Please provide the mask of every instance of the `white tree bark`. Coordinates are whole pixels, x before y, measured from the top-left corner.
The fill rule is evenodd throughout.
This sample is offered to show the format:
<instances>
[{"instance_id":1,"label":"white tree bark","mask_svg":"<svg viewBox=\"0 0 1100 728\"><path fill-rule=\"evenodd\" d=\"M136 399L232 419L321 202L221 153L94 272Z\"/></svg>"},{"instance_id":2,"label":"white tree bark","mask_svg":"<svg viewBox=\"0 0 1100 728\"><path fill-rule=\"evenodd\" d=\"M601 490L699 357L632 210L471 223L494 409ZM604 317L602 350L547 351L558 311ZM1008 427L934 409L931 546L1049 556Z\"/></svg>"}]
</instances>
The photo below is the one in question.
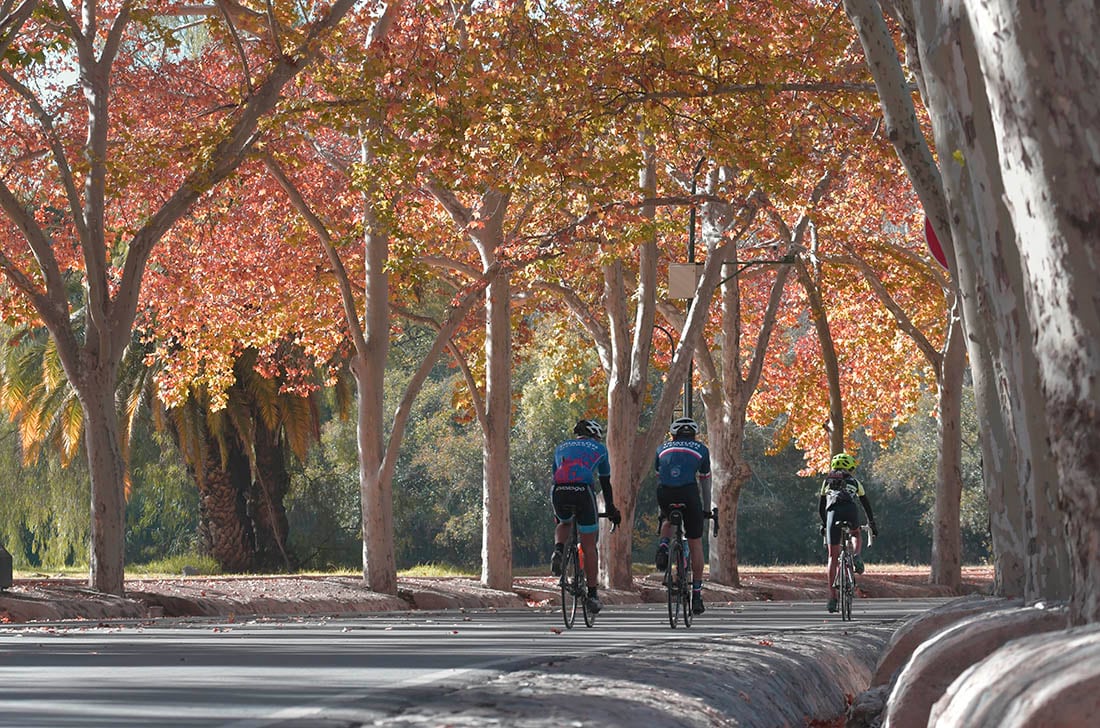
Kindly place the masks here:
<instances>
[{"instance_id":1,"label":"white tree bark","mask_svg":"<svg viewBox=\"0 0 1100 728\"><path fill-rule=\"evenodd\" d=\"M1053 508L1055 468L1044 442L1047 435L1046 401L1036 381L1037 356L1032 346L1033 329L1023 301L1024 279L1019 254L1012 242L1016 237L1013 219L1005 205L1000 159L995 142L997 133L985 92L971 25L960 2L898 3L909 37L917 40L917 49L909 48L931 116L942 167L936 168L915 122L915 114L898 65L897 55L876 0L845 0L846 8L859 33L886 113L889 133L944 246L963 307L971 363L982 422L983 471L989 498L998 587L1003 595L1058 598L1068 594L1068 562L1058 517Z\"/></svg>"},{"instance_id":2,"label":"white tree bark","mask_svg":"<svg viewBox=\"0 0 1100 728\"><path fill-rule=\"evenodd\" d=\"M933 7L918 4L913 10L937 148L954 150L941 162L953 228L954 249L963 304L967 311L968 331L982 351L971 357L972 362L987 356L993 367L1000 413L1010 439L1009 462L1013 463L1021 515L1005 512L1010 522L997 529L1024 564L1024 598L1066 598L1069 572L1061 517L1054 509L1057 472L1050 455L1046 417L1047 401L1039 385L1034 321L1029 316L1023 295L1025 279L1016 240L1015 220L1003 203L1005 190L1001 159L996 148L997 125L985 94L971 26L959 2L946 2ZM1016 502L1018 496L1005 490L1004 504Z\"/></svg>"},{"instance_id":3,"label":"white tree bark","mask_svg":"<svg viewBox=\"0 0 1100 728\"><path fill-rule=\"evenodd\" d=\"M1079 0L1028 5L1004 0L989 0L964 7L973 26L973 41L989 103L1008 211L1015 226L1015 251L1021 260L1026 308L1032 327L1039 388L1045 403L1046 434L1057 469L1057 503L1067 522L1073 576L1071 601L1075 622L1100 621L1100 492L1096 487L1100 456L1100 246L1100 103L1094 92L1100 79L1100 17L1095 2ZM1042 492L1035 499L1049 499L1049 492Z\"/></svg>"},{"instance_id":4,"label":"white tree bark","mask_svg":"<svg viewBox=\"0 0 1100 728\"><path fill-rule=\"evenodd\" d=\"M511 590L513 575L510 493L510 437L512 402L511 286L507 275L497 271L485 292L485 344L486 378L483 398L476 389L471 391L483 437L482 537L482 582L491 588ZM494 268L499 269L498 253L505 241L505 219L510 200L510 193L490 190L481 195L477 212L462 203L454 193L440 184L432 182L427 188L452 218L462 233L469 236L481 259L483 275L488 276Z\"/></svg>"}]
</instances>

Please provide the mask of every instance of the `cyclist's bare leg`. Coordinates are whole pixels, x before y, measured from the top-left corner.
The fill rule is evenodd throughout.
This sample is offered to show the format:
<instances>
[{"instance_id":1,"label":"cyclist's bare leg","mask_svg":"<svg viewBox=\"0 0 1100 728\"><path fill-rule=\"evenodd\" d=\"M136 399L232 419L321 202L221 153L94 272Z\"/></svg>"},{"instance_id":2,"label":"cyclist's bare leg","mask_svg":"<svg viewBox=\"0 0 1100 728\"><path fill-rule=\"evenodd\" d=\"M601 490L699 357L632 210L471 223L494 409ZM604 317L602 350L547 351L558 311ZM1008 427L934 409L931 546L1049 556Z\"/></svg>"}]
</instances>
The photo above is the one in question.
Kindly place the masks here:
<instances>
[{"instance_id":1,"label":"cyclist's bare leg","mask_svg":"<svg viewBox=\"0 0 1100 728\"><path fill-rule=\"evenodd\" d=\"M837 598L837 591L833 586L836 578L838 567L840 548L840 544L829 545L828 576L829 593L832 600Z\"/></svg>"},{"instance_id":2,"label":"cyclist's bare leg","mask_svg":"<svg viewBox=\"0 0 1100 728\"><path fill-rule=\"evenodd\" d=\"M588 586L591 588L597 585L599 561L596 533L580 533L579 538L584 554L584 565Z\"/></svg>"},{"instance_id":3,"label":"cyclist's bare leg","mask_svg":"<svg viewBox=\"0 0 1100 728\"><path fill-rule=\"evenodd\" d=\"M702 544L702 537L699 538L689 538L688 541L690 551L692 571L694 581L703 581L704 559Z\"/></svg>"},{"instance_id":4,"label":"cyclist's bare leg","mask_svg":"<svg viewBox=\"0 0 1100 728\"><path fill-rule=\"evenodd\" d=\"M565 544L568 540L570 536L570 529L571 527L569 522L559 522L555 528L555 544Z\"/></svg>"},{"instance_id":5,"label":"cyclist's bare leg","mask_svg":"<svg viewBox=\"0 0 1100 728\"><path fill-rule=\"evenodd\" d=\"M861 552L862 540L860 531L854 531L852 535L851 546L853 551L853 555L859 556Z\"/></svg>"}]
</instances>

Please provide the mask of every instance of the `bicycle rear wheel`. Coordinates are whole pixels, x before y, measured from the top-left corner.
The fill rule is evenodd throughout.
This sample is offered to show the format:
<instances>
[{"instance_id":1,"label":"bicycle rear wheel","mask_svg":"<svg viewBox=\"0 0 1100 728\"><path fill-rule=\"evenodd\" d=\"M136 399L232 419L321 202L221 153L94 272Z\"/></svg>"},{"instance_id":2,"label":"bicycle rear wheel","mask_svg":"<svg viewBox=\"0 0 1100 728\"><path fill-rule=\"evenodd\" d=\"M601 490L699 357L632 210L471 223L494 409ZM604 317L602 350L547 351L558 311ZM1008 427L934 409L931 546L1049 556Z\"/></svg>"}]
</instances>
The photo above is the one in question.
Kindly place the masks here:
<instances>
[{"instance_id":1,"label":"bicycle rear wheel","mask_svg":"<svg viewBox=\"0 0 1100 728\"><path fill-rule=\"evenodd\" d=\"M840 561L838 578L839 582L838 593L840 613L843 621L850 621L851 617L852 597L854 592L853 581L853 566L850 554L845 550Z\"/></svg>"},{"instance_id":2,"label":"bicycle rear wheel","mask_svg":"<svg viewBox=\"0 0 1100 728\"><path fill-rule=\"evenodd\" d=\"M665 574L665 581L668 611L669 626L674 629L677 627L681 600L682 585L680 581L680 566L682 559L681 546L679 542L675 541L669 544L669 556Z\"/></svg>"},{"instance_id":3,"label":"bicycle rear wheel","mask_svg":"<svg viewBox=\"0 0 1100 728\"><path fill-rule=\"evenodd\" d=\"M690 628L693 620L693 614L691 606L692 597L691 582L691 573L689 561L689 549L683 549L681 553L681 558L679 572L680 594L680 602L683 618L684 627Z\"/></svg>"},{"instance_id":4,"label":"bicycle rear wheel","mask_svg":"<svg viewBox=\"0 0 1100 728\"><path fill-rule=\"evenodd\" d=\"M566 628L572 628L574 624L578 605L577 590L577 583L580 576L579 560L575 543L565 549L563 556L564 561L560 581L562 600L562 612Z\"/></svg>"}]
</instances>

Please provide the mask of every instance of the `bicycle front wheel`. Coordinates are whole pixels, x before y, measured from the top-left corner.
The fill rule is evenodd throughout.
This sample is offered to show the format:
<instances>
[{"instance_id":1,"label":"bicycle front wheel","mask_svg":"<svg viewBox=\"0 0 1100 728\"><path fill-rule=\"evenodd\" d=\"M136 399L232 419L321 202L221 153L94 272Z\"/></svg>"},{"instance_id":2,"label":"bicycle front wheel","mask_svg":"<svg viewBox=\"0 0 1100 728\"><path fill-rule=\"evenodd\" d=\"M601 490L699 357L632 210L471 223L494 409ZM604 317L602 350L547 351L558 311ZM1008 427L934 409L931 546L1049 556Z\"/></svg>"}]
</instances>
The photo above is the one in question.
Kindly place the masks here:
<instances>
[{"instance_id":1,"label":"bicycle front wheel","mask_svg":"<svg viewBox=\"0 0 1100 728\"><path fill-rule=\"evenodd\" d=\"M684 626L690 629L693 619L693 613L691 607L692 590L691 589L691 570L689 562L689 549L684 549L681 553L681 562L679 571L680 593L680 602Z\"/></svg>"},{"instance_id":2,"label":"bicycle front wheel","mask_svg":"<svg viewBox=\"0 0 1100 728\"><path fill-rule=\"evenodd\" d=\"M853 567L852 560L849 554L845 552L842 556L840 566L838 595L839 603L839 609L843 621L850 621L851 617L852 597L854 592L853 577Z\"/></svg>"},{"instance_id":3,"label":"bicycle front wheel","mask_svg":"<svg viewBox=\"0 0 1100 728\"><path fill-rule=\"evenodd\" d=\"M564 562L560 582L562 601L562 610L565 628L572 628L574 624L578 605L578 580L582 578L576 546L565 549L563 556Z\"/></svg>"},{"instance_id":4,"label":"bicycle front wheel","mask_svg":"<svg viewBox=\"0 0 1100 728\"><path fill-rule=\"evenodd\" d=\"M682 584L680 580L682 558L682 546L677 542L670 543L668 563L666 567L665 578L669 623L671 628L677 628L681 598Z\"/></svg>"}]
</instances>

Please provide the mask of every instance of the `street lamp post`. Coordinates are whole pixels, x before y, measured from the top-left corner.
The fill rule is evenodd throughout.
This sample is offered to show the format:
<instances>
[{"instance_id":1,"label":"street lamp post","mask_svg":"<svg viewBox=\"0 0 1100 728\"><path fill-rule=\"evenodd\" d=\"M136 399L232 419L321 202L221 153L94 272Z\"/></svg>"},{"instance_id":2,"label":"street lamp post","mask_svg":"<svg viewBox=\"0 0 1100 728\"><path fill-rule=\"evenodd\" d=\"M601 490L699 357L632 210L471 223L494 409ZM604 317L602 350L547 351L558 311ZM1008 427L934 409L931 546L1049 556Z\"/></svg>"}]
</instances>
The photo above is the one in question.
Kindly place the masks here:
<instances>
[{"instance_id":1,"label":"street lamp post","mask_svg":"<svg viewBox=\"0 0 1100 728\"><path fill-rule=\"evenodd\" d=\"M693 384L694 371L693 350L689 355L687 372L683 390L683 417L692 418ZM693 200L689 212L688 249L688 262L690 266L695 266L695 244L696 208ZM693 171L691 193L693 199L697 191L697 177L706 157L700 157ZM689 310L693 299L688 298Z\"/></svg>"},{"instance_id":2,"label":"street lamp post","mask_svg":"<svg viewBox=\"0 0 1100 728\"><path fill-rule=\"evenodd\" d=\"M689 277L686 283L680 283L680 287L693 293L685 296L673 293L672 265L670 268L670 294L677 298L686 298L689 311L693 300L694 287L698 282L695 255L696 208L693 200L689 212L689 225L687 243L688 262L686 266L678 266L678 268L687 268ZM682 416L692 418L694 363L694 351L689 353L686 378L683 387ZM796 262L797 256L793 253L789 253L780 259L760 259L744 262L731 274L720 281L718 287L735 277L748 268L755 265L782 264L790 264ZM701 157L693 170L691 191L692 199L697 194L697 177L706 158ZM684 281L681 276L677 280Z\"/></svg>"}]
</instances>

